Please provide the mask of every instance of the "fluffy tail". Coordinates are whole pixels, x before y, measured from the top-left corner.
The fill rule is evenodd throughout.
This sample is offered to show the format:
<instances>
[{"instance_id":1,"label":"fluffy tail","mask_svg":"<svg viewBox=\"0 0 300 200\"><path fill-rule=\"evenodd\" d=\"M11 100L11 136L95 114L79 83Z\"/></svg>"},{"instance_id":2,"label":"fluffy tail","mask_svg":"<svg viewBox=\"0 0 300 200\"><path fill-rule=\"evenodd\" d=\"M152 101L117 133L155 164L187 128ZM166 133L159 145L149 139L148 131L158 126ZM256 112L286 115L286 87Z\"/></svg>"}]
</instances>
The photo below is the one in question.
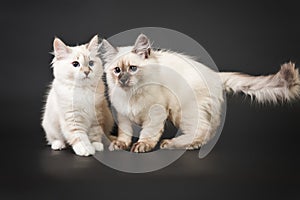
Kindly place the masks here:
<instances>
[{"instance_id":1,"label":"fluffy tail","mask_svg":"<svg viewBox=\"0 0 300 200\"><path fill-rule=\"evenodd\" d=\"M264 76L252 76L244 74L233 72L223 72L219 73L224 87L225 91L234 93L241 92L251 97L251 99L255 98L259 102L271 102L276 103L279 101L288 101L300 97L300 81L299 76L298 69L295 69L295 64L290 62L282 65L280 70L275 74Z\"/></svg>"}]
</instances>

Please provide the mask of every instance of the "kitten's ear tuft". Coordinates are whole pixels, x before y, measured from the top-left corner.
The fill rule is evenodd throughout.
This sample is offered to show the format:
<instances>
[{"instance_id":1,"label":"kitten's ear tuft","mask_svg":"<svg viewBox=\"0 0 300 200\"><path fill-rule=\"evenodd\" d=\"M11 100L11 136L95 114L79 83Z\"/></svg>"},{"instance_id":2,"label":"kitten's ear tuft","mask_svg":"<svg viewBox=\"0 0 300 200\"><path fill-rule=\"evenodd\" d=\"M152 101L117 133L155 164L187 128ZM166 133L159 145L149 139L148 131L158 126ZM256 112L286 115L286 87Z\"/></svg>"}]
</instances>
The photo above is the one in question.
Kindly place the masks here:
<instances>
[{"instance_id":1,"label":"kitten's ear tuft","mask_svg":"<svg viewBox=\"0 0 300 200\"><path fill-rule=\"evenodd\" d=\"M118 50L107 41L108 40L103 39L100 45L99 52L100 52L100 56L102 60L104 65L107 63L109 63L113 61L113 60L116 56L118 52Z\"/></svg>"},{"instance_id":2,"label":"kitten's ear tuft","mask_svg":"<svg viewBox=\"0 0 300 200\"><path fill-rule=\"evenodd\" d=\"M132 50L132 52L137 54L143 56L143 58L147 59L149 57L151 50L151 46L150 41L147 37L146 35L142 34L140 34L136 40L135 44Z\"/></svg>"},{"instance_id":3,"label":"kitten's ear tuft","mask_svg":"<svg viewBox=\"0 0 300 200\"><path fill-rule=\"evenodd\" d=\"M89 51L98 52L99 46L99 39L98 35L95 35L90 41L87 46L87 48Z\"/></svg>"},{"instance_id":4,"label":"kitten's ear tuft","mask_svg":"<svg viewBox=\"0 0 300 200\"><path fill-rule=\"evenodd\" d=\"M55 54L56 59L58 59L58 60L66 57L70 52L70 50L67 45L65 45L63 41L56 37L53 42L54 56Z\"/></svg>"}]
</instances>

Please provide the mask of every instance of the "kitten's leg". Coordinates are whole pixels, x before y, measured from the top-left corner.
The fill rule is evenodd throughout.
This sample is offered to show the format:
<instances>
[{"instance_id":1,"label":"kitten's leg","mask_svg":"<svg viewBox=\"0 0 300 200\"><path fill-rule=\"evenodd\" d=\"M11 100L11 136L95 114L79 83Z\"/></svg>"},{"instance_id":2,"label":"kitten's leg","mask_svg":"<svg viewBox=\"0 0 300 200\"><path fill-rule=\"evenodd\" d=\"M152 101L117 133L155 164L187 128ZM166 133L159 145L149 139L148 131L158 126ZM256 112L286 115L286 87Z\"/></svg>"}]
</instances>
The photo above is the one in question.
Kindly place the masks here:
<instances>
[{"instance_id":1,"label":"kitten's leg","mask_svg":"<svg viewBox=\"0 0 300 200\"><path fill-rule=\"evenodd\" d=\"M66 148L66 146L63 140L54 140L51 145L51 148L54 150L61 150L65 148Z\"/></svg>"},{"instance_id":2,"label":"kitten's leg","mask_svg":"<svg viewBox=\"0 0 300 200\"><path fill-rule=\"evenodd\" d=\"M148 128L144 128L141 132L139 140L135 143L133 145L131 149L132 152L139 153L147 152L151 151L155 147L161 136L163 132L163 128L162 128L158 131L154 131L154 129L150 128L146 127ZM164 126L164 122L163 121L162 126Z\"/></svg>"},{"instance_id":3,"label":"kitten's leg","mask_svg":"<svg viewBox=\"0 0 300 200\"><path fill-rule=\"evenodd\" d=\"M108 137L109 141L113 141L111 140L116 136L112 136L111 133L111 132L113 129L115 121L114 120L111 112L106 100L102 100L104 101L102 107L101 117L98 117L99 121L100 124L103 130L105 135Z\"/></svg>"},{"instance_id":4,"label":"kitten's leg","mask_svg":"<svg viewBox=\"0 0 300 200\"><path fill-rule=\"evenodd\" d=\"M80 156L85 156L94 155L95 153L95 148L90 142L86 134L85 133L81 133L77 132L78 133L74 133L73 140L72 140L69 142L73 149L76 154Z\"/></svg>"},{"instance_id":5,"label":"kitten's leg","mask_svg":"<svg viewBox=\"0 0 300 200\"><path fill-rule=\"evenodd\" d=\"M170 139L165 139L161 141L160 148L163 149L186 149L190 150L194 149L198 149L207 142L206 135L208 134L204 133L208 130L203 130L203 134L198 133L196 137L195 134L187 134L181 135L177 137Z\"/></svg>"},{"instance_id":6,"label":"kitten's leg","mask_svg":"<svg viewBox=\"0 0 300 200\"><path fill-rule=\"evenodd\" d=\"M114 121L111 112L105 99L102 99L101 103L97 104L95 108L97 112L96 114L97 114L96 120L92 125L89 132L89 137L92 143L96 150L97 151L103 151L104 149L104 144L108 146L111 142L111 141L116 139L116 136L112 137L111 134L112 129L114 125ZM98 95L100 96L95 98L100 99L105 97ZM96 94L103 94L104 91L100 91L100 92Z\"/></svg>"},{"instance_id":7,"label":"kitten's leg","mask_svg":"<svg viewBox=\"0 0 300 200\"><path fill-rule=\"evenodd\" d=\"M101 128L100 124L93 124L90 129L88 135L89 138L92 144L95 148L96 151L102 151L104 150L104 146L102 142L102 138L104 134L102 127Z\"/></svg>"},{"instance_id":8,"label":"kitten's leg","mask_svg":"<svg viewBox=\"0 0 300 200\"><path fill-rule=\"evenodd\" d=\"M62 131L65 137L68 142L72 147L75 153L80 156L87 156L95 154L95 148L91 143L89 139L87 134L88 128L86 124L89 124L86 119L82 116L78 114L76 115L72 112L70 112L65 114L64 113L64 117L61 121L61 123ZM73 116L77 116L75 120Z\"/></svg>"},{"instance_id":9,"label":"kitten's leg","mask_svg":"<svg viewBox=\"0 0 300 200\"><path fill-rule=\"evenodd\" d=\"M180 117L179 127L183 134L177 137L170 139L163 140L159 146L163 149L173 149L177 148L182 149L197 149L208 142L214 134L220 122L222 99L221 97L211 95L205 90L195 90L197 97L196 102L192 101L181 107L181 113L173 113L172 112L173 116Z\"/></svg>"},{"instance_id":10,"label":"kitten's leg","mask_svg":"<svg viewBox=\"0 0 300 200\"><path fill-rule=\"evenodd\" d=\"M65 148L66 147L63 136L60 132L59 126L58 124L48 123L50 122L46 119L48 118L44 118L42 125L46 133L46 138L48 142L53 150L60 150Z\"/></svg>"},{"instance_id":11,"label":"kitten's leg","mask_svg":"<svg viewBox=\"0 0 300 200\"><path fill-rule=\"evenodd\" d=\"M109 147L110 152L111 151L116 150L124 150L128 149L131 143L133 132L130 120L126 117L122 115L118 114L118 123L119 121L118 128L118 135L117 139L112 141Z\"/></svg>"},{"instance_id":12,"label":"kitten's leg","mask_svg":"<svg viewBox=\"0 0 300 200\"><path fill-rule=\"evenodd\" d=\"M150 151L155 147L161 136L163 132L165 121L167 117L167 115L164 107L160 105L155 105L150 108L148 115L149 113L149 118L148 120L144 122L142 132L141 130L140 136L138 142L137 142L132 146L131 151L136 153L141 152L146 152Z\"/></svg>"},{"instance_id":13,"label":"kitten's leg","mask_svg":"<svg viewBox=\"0 0 300 200\"><path fill-rule=\"evenodd\" d=\"M161 141L160 146L161 149L190 149L188 150L194 149L198 149L207 142L210 138L212 130L211 130L209 126L205 125L195 130L191 129L189 125L189 128L187 124L185 125L181 125L180 129L183 129L183 135L170 139L166 139Z\"/></svg>"},{"instance_id":14,"label":"kitten's leg","mask_svg":"<svg viewBox=\"0 0 300 200\"><path fill-rule=\"evenodd\" d=\"M65 140L61 132L60 126L57 114L55 112L52 105L51 104L51 99L48 98L48 103L47 101L45 112L43 117L42 126L46 134L46 138L48 142L53 150L60 150L65 148L66 146L64 140L65 142Z\"/></svg>"},{"instance_id":15,"label":"kitten's leg","mask_svg":"<svg viewBox=\"0 0 300 200\"><path fill-rule=\"evenodd\" d=\"M75 153L80 156L87 156L95 154L95 148L91 143L86 133L84 132L73 132L75 133L70 133L72 134L71 138L73 139L69 140L69 143L72 147Z\"/></svg>"}]
</instances>

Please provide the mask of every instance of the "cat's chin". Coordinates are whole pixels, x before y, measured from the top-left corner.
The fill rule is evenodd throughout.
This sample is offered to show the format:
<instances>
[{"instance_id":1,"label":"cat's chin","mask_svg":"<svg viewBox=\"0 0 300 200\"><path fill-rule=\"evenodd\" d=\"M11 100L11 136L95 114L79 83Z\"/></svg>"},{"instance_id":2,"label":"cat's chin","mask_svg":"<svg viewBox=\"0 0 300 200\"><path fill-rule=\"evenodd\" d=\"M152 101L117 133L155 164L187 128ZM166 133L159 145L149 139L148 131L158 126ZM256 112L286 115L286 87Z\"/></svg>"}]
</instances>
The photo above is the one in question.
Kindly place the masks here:
<instances>
[{"instance_id":1,"label":"cat's chin","mask_svg":"<svg viewBox=\"0 0 300 200\"><path fill-rule=\"evenodd\" d=\"M78 77L77 80L81 82L90 82L92 80L91 77Z\"/></svg>"},{"instance_id":2,"label":"cat's chin","mask_svg":"<svg viewBox=\"0 0 300 200\"><path fill-rule=\"evenodd\" d=\"M117 86L120 88L125 91L129 91L131 88L131 86Z\"/></svg>"}]
</instances>

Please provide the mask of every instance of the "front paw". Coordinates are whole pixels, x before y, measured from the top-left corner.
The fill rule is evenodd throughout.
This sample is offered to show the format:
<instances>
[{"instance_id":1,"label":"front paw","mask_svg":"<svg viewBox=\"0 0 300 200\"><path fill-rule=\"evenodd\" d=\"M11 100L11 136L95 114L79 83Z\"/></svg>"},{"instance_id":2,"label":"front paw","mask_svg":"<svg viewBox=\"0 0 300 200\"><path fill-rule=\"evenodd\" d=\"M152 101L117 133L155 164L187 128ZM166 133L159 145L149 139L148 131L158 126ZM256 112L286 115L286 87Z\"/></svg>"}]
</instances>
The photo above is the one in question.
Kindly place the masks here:
<instances>
[{"instance_id":1,"label":"front paw","mask_svg":"<svg viewBox=\"0 0 300 200\"><path fill-rule=\"evenodd\" d=\"M54 150L61 150L65 148L66 146L64 142L65 141L59 140L54 140L51 145L51 148Z\"/></svg>"},{"instance_id":2,"label":"front paw","mask_svg":"<svg viewBox=\"0 0 300 200\"><path fill-rule=\"evenodd\" d=\"M139 141L141 142L137 142L134 144L133 145L131 149L131 152L139 153L148 152L152 150L154 148L155 144L154 145L150 143L146 142Z\"/></svg>"},{"instance_id":3,"label":"front paw","mask_svg":"<svg viewBox=\"0 0 300 200\"><path fill-rule=\"evenodd\" d=\"M87 156L94 155L95 153L95 147L91 145L88 145L81 141L80 141L76 142L76 143L72 145L72 147L75 153L80 156Z\"/></svg>"},{"instance_id":4,"label":"front paw","mask_svg":"<svg viewBox=\"0 0 300 200\"><path fill-rule=\"evenodd\" d=\"M104 150L104 146L103 143L99 142L92 142L92 144L94 147L96 151L103 151Z\"/></svg>"},{"instance_id":5,"label":"front paw","mask_svg":"<svg viewBox=\"0 0 300 200\"><path fill-rule=\"evenodd\" d=\"M160 146L161 149L173 149L173 144L171 139L165 139L161 141Z\"/></svg>"},{"instance_id":6,"label":"front paw","mask_svg":"<svg viewBox=\"0 0 300 200\"><path fill-rule=\"evenodd\" d=\"M130 144L126 144L126 142L118 140L113 140L110 145L109 148L110 151L119 150L126 150L128 149Z\"/></svg>"},{"instance_id":7,"label":"front paw","mask_svg":"<svg viewBox=\"0 0 300 200\"><path fill-rule=\"evenodd\" d=\"M95 153L95 148L91 143L89 139L86 134L79 134L81 133L74 135L74 139L69 143L71 144L74 151L77 155L81 156L85 156L94 155Z\"/></svg>"}]
</instances>

